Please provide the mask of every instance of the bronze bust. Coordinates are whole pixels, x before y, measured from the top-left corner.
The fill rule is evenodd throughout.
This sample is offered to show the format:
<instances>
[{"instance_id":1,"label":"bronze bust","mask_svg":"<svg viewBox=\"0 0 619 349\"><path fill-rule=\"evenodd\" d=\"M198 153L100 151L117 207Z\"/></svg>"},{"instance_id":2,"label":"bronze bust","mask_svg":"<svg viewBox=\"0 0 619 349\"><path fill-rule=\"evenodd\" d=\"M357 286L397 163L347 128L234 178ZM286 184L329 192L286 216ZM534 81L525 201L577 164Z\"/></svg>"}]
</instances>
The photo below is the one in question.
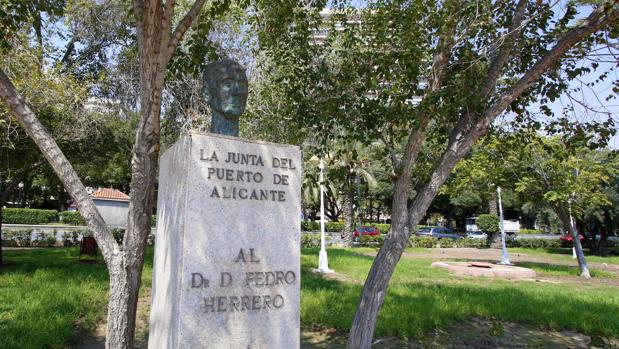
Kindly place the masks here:
<instances>
[{"instance_id":1,"label":"bronze bust","mask_svg":"<svg viewBox=\"0 0 619 349\"><path fill-rule=\"evenodd\" d=\"M204 72L202 94L205 99L211 107L212 111L211 125L210 132L213 133L239 137L239 118L245 110L248 92L248 81L243 67L238 63L229 59L224 59L212 63L207 66Z\"/></svg>"}]
</instances>

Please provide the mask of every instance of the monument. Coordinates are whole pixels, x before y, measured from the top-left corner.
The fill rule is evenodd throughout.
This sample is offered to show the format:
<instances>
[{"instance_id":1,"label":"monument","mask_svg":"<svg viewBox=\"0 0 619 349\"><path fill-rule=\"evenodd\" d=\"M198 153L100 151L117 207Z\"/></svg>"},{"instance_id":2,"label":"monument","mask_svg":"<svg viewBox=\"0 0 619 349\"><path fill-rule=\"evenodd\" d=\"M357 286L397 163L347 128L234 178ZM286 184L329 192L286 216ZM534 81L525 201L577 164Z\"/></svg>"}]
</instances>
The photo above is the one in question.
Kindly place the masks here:
<instances>
[{"instance_id":1,"label":"monument","mask_svg":"<svg viewBox=\"0 0 619 349\"><path fill-rule=\"evenodd\" d=\"M183 137L162 155L159 176L157 224L150 323L149 348L223 348L228 349L299 348L300 344L300 210L301 156L299 147L243 139L217 134L191 134ZM209 99L216 95L215 105L221 108L213 118L222 117L226 122L213 122L215 130L235 128L238 135L238 119L227 117L243 109L246 96L234 96L237 82L226 82L230 77L224 72L221 92L209 85Z\"/></svg>"},{"instance_id":2,"label":"monument","mask_svg":"<svg viewBox=\"0 0 619 349\"><path fill-rule=\"evenodd\" d=\"M203 84L202 95L211 107L212 117L210 131L211 133L227 135L238 137L239 133L239 118L244 111L246 103L248 91L248 84L246 75L244 70L237 62L228 59L224 59L207 65L203 77Z\"/></svg>"}]
</instances>

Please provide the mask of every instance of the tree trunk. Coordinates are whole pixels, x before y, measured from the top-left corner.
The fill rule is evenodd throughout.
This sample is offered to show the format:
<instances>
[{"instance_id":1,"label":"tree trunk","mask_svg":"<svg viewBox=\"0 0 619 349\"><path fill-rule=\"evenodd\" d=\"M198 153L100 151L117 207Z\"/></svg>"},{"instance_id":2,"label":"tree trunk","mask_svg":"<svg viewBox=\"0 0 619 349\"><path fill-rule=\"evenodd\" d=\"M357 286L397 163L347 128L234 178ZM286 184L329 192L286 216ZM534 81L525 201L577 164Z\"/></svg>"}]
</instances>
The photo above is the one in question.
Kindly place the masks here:
<instances>
[{"instance_id":1,"label":"tree trunk","mask_svg":"<svg viewBox=\"0 0 619 349\"><path fill-rule=\"evenodd\" d=\"M580 240L578 232L575 226L571 224L569 214L564 207L559 204L555 206L555 211L559 217L564 227L573 238L573 246L575 250L579 267L580 272L580 276L587 279L591 278L590 272L585 258L583 249Z\"/></svg>"},{"instance_id":2,"label":"tree trunk","mask_svg":"<svg viewBox=\"0 0 619 349\"><path fill-rule=\"evenodd\" d=\"M495 190L491 190L489 199L488 204L488 213L493 215L498 216L498 198L497 193Z\"/></svg>"},{"instance_id":3,"label":"tree trunk","mask_svg":"<svg viewBox=\"0 0 619 349\"><path fill-rule=\"evenodd\" d=\"M3 265L3 255L2 246L3 248L2 239L2 234L3 210L3 203L0 203L0 267L4 266ZM2 186L2 184L0 181L0 186ZM1 177L0 180L1 182ZM0 189L1 191L1 187Z\"/></svg>"},{"instance_id":4,"label":"tree trunk","mask_svg":"<svg viewBox=\"0 0 619 349\"><path fill-rule=\"evenodd\" d=\"M343 200L343 205L344 227L343 234L344 238L343 243L345 247L352 247L353 243L354 223L353 192L353 188L349 179L344 187Z\"/></svg>"},{"instance_id":5,"label":"tree trunk","mask_svg":"<svg viewBox=\"0 0 619 349\"><path fill-rule=\"evenodd\" d=\"M600 233L600 239L597 246L598 254L600 256L604 256L605 254L605 248L607 240L607 234L605 230L601 228ZM609 227L610 225L606 226Z\"/></svg>"},{"instance_id":6,"label":"tree trunk","mask_svg":"<svg viewBox=\"0 0 619 349\"><path fill-rule=\"evenodd\" d=\"M53 139L46 131L0 68L0 96L30 137L37 145L78 207L88 226L94 234L110 273L110 299L108 309L108 335L105 348L133 348L136 309L146 242L150 228L151 210L154 204L154 186L157 174L159 145L159 121L165 69L177 46L204 4L205 0L196 0L189 10L172 31L172 23L175 1L153 1L133 0L133 10L137 24L140 79L140 118L137 128L135 141L132 152L132 175L128 221L122 249L116 242L74 170Z\"/></svg>"},{"instance_id":7,"label":"tree trunk","mask_svg":"<svg viewBox=\"0 0 619 349\"><path fill-rule=\"evenodd\" d=\"M501 95L484 111L477 110L478 105L472 105L460 119L450 135L449 143L438 164L434 169L429 181L416 196L408 211L408 221L406 225L406 201L402 199L407 196L411 170L419 150L417 144L426 138L425 126L411 132L402 160L402 174L398 176L394 192L392 231L373 263L363 289L351 327L348 342L348 349L371 349L371 342L376 320L386 292L389 280L406 245L408 237L425 213L439 189L455 166L471 148L474 142L484 135L495 118L517 98L535 83L545 71L555 64L566 52L582 39L616 20L619 15L619 8L615 8L607 12L603 5L593 11L579 26L568 31L546 55L539 61L510 88ZM510 35L488 69L486 83L479 92L479 100L487 100L509 59L513 45L510 38L516 36L519 31L527 1L520 0L509 31ZM438 49L439 56L443 50Z\"/></svg>"}]
</instances>

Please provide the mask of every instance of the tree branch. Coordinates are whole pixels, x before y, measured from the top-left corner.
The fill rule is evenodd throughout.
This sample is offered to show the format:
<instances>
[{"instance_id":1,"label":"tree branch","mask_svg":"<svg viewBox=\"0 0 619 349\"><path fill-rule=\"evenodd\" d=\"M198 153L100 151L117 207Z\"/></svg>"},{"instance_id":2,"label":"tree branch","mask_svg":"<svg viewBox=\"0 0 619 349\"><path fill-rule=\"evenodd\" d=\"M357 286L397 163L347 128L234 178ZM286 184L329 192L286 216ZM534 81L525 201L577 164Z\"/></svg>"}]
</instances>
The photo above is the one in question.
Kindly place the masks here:
<instances>
[{"instance_id":1,"label":"tree branch","mask_svg":"<svg viewBox=\"0 0 619 349\"><path fill-rule=\"evenodd\" d=\"M2 188L4 190L0 192L0 206L5 204L9 194L18 184L18 183L22 181L26 173L30 172L41 166L43 163L43 161L39 161L29 165L18 170L10 181L6 187ZM0 176L0 182L2 179Z\"/></svg>"},{"instance_id":2,"label":"tree branch","mask_svg":"<svg viewBox=\"0 0 619 349\"><path fill-rule=\"evenodd\" d=\"M591 13L589 17L578 26L568 31L548 53L539 61L510 89L485 111L479 120L474 126L470 125L471 118L462 117L453 132L448 145L433 173L429 182L418 195L409 209L409 228L415 226L421 218L421 214L426 211L441 185L444 183L453 168L457 163L471 148L475 141L485 134L494 119L516 99L536 82L546 70L550 69L565 53L585 37L617 21L619 17L619 7L615 6L612 11L605 12L604 6L600 6Z\"/></svg>"},{"instance_id":3,"label":"tree branch","mask_svg":"<svg viewBox=\"0 0 619 349\"><path fill-rule=\"evenodd\" d=\"M184 35L191 25L193 21L197 16L205 2L205 0L196 0L192 6L192 7L179 23L175 29L168 43L165 53L166 63L167 63L176 49L179 43L182 39Z\"/></svg>"},{"instance_id":4,"label":"tree branch","mask_svg":"<svg viewBox=\"0 0 619 349\"><path fill-rule=\"evenodd\" d=\"M110 262L119 250L119 246L114 239L105 222L93 202L75 171L56 143L36 117L33 112L8 78L2 69L0 69L0 96L29 136L39 148L58 177L75 202L88 225L93 231L106 262Z\"/></svg>"},{"instance_id":5,"label":"tree branch","mask_svg":"<svg viewBox=\"0 0 619 349\"><path fill-rule=\"evenodd\" d=\"M528 2L527 0L520 0L515 11L509 33L508 37L504 37L504 41L499 53L491 63L485 78L485 83L479 94L479 100L482 101L487 99L494 88L503 69L510 59L511 52L514 46L513 43L515 38L520 32L525 10Z\"/></svg>"}]
</instances>

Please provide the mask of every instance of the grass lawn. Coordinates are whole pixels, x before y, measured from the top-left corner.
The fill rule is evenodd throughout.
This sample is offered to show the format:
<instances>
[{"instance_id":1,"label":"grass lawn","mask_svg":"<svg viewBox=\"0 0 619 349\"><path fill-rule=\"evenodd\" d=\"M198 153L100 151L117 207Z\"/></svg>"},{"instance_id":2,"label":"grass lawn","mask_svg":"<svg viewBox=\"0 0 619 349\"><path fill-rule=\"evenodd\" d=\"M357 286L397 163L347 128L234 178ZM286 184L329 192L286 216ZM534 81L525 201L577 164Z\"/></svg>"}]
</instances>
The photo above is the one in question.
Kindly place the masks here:
<instances>
[{"instance_id":1,"label":"grass lawn","mask_svg":"<svg viewBox=\"0 0 619 349\"><path fill-rule=\"evenodd\" d=\"M417 337L438 326L446 326L475 317L491 318L533 325L545 326L556 329L570 329L597 336L619 337L619 293L616 287L597 285L558 284L529 281L513 281L485 278L455 277L440 269L431 268L432 259L408 259L402 258L395 271L376 326L375 336L396 336L402 338ZM302 324L334 327L344 331L348 329L365 276L372 262L372 258L361 254L372 250L356 249L352 250L332 249L329 253L330 267L352 278L344 281L330 280L307 272L317 264L317 250L304 250L301 267L305 270L302 287ZM554 270L545 270L550 274L562 275L566 272L561 265ZM606 278L614 275L601 272Z\"/></svg>"},{"instance_id":2,"label":"grass lawn","mask_svg":"<svg viewBox=\"0 0 619 349\"><path fill-rule=\"evenodd\" d=\"M468 278L451 276L446 271L429 267L433 259L415 258L403 258L395 272L377 324L375 336L418 337L434 329L468 321L472 317L486 318L560 329L566 328L597 336L619 337L619 294L616 287L593 284L551 283ZM79 337L81 332L92 330L97 322L103 318L106 308L108 281L107 270L103 264L78 263L77 258L78 248L48 248L40 249L4 251L4 260L11 264L0 269L0 348L64 348ZM365 254L376 251L368 248L329 250L330 267L338 272L334 277L324 278L309 271L317 265L318 249L303 249L302 254L302 299L301 308L302 326L306 328L333 328L343 331L348 330L364 279L374 258ZM152 261L152 249L148 250L143 279L142 295L146 295L151 285ZM566 266L532 266L552 275L565 275L571 272ZM600 272L599 277L616 278L615 274ZM534 252L549 255L549 264L553 259L552 255L540 250Z\"/></svg>"},{"instance_id":3,"label":"grass lawn","mask_svg":"<svg viewBox=\"0 0 619 349\"><path fill-rule=\"evenodd\" d=\"M530 254L543 255L548 257L552 260L569 261L573 260L572 255L572 248L510 248L509 251L512 252ZM585 254L587 262L614 264L619 265L619 255L607 256L603 257L595 255L588 254L585 249Z\"/></svg>"}]
</instances>

